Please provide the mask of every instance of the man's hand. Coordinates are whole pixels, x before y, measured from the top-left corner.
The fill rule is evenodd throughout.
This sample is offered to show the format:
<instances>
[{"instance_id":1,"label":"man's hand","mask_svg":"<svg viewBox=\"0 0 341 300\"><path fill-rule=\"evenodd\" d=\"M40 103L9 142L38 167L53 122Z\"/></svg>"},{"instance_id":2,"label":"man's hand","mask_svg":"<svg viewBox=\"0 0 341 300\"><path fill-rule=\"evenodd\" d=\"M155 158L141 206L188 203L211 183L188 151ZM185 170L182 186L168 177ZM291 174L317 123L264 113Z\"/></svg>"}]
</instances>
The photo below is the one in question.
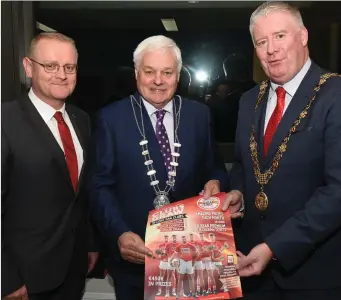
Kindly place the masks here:
<instances>
[{"instance_id":1,"label":"man's hand","mask_svg":"<svg viewBox=\"0 0 341 300\"><path fill-rule=\"evenodd\" d=\"M89 274L93 269L99 257L99 253L97 252L89 252L88 255L88 273L86 274Z\"/></svg>"},{"instance_id":2,"label":"man's hand","mask_svg":"<svg viewBox=\"0 0 341 300\"><path fill-rule=\"evenodd\" d=\"M244 213L239 211L241 208L243 201L243 196L241 192L237 190L233 190L228 193L222 206L222 210L225 211L229 210L232 219L243 217Z\"/></svg>"},{"instance_id":3,"label":"man's hand","mask_svg":"<svg viewBox=\"0 0 341 300\"><path fill-rule=\"evenodd\" d=\"M203 195L205 199L207 199L211 197L211 196L220 192L220 182L217 180L210 180L205 184L204 188Z\"/></svg>"},{"instance_id":4,"label":"man's hand","mask_svg":"<svg viewBox=\"0 0 341 300\"><path fill-rule=\"evenodd\" d=\"M118 241L118 245L122 258L133 263L142 264L144 264L145 260L145 256L153 257L152 251L150 249L146 248L144 243L142 239L136 234L132 232L124 232L120 237Z\"/></svg>"},{"instance_id":5,"label":"man's hand","mask_svg":"<svg viewBox=\"0 0 341 300\"><path fill-rule=\"evenodd\" d=\"M253 248L247 256L243 255L241 252L237 251L238 257L237 269L241 277L247 277L256 275L260 275L266 267L272 258L273 254L270 248L264 243L262 243Z\"/></svg>"},{"instance_id":6,"label":"man's hand","mask_svg":"<svg viewBox=\"0 0 341 300\"><path fill-rule=\"evenodd\" d=\"M9 295L6 296L2 299L5 300L28 300L28 296L26 287L24 284L21 288L14 292Z\"/></svg>"}]
</instances>

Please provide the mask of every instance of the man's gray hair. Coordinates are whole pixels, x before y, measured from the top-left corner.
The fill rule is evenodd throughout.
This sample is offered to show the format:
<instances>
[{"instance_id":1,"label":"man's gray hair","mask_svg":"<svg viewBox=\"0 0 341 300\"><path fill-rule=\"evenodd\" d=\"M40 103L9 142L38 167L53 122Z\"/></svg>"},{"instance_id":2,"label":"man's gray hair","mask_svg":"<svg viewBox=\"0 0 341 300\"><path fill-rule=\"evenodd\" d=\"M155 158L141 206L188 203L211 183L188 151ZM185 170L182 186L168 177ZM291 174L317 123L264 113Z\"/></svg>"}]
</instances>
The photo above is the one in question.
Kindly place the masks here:
<instances>
[{"instance_id":1,"label":"man's gray hair","mask_svg":"<svg viewBox=\"0 0 341 300\"><path fill-rule=\"evenodd\" d=\"M253 41L254 43L253 31L253 27L255 23L257 17L262 16L266 16L270 13L274 11L284 11L289 13L297 20L298 24L300 27L304 27L303 19L299 10L295 5L290 3L277 1L270 1L264 3L257 7L257 8L252 14L250 18L250 23L249 27L250 33Z\"/></svg>"},{"instance_id":2,"label":"man's gray hair","mask_svg":"<svg viewBox=\"0 0 341 300\"><path fill-rule=\"evenodd\" d=\"M181 52L179 48L175 42L171 39L162 35L158 35L156 36L152 36L144 40L138 45L133 54L133 59L135 67L135 69L139 69L143 56L145 52L150 51L164 49L170 49L174 54L176 58L177 62L177 72L180 73L182 66L182 61Z\"/></svg>"}]
</instances>

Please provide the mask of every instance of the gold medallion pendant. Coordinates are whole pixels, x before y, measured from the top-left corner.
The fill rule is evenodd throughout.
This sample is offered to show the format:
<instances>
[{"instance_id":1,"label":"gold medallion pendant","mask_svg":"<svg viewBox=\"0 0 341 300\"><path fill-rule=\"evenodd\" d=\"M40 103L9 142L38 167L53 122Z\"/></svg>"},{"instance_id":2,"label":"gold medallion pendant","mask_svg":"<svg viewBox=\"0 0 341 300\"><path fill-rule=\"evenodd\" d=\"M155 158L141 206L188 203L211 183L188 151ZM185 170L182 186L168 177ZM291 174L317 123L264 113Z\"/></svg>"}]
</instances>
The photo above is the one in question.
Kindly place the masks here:
<instances>
[{"instance_id":1,"label":"gold medallion pendant","mask_svg":"<svg viewBox=\"0 0 341 300\"><path fill-rule=\"evenodd\" d=\"M260 211L265 211L267 209L268 205L268 199L267 195L263 192L259 192L256 196L255 200L255 204L256 208Z\"/></svg>"}]
</instances>

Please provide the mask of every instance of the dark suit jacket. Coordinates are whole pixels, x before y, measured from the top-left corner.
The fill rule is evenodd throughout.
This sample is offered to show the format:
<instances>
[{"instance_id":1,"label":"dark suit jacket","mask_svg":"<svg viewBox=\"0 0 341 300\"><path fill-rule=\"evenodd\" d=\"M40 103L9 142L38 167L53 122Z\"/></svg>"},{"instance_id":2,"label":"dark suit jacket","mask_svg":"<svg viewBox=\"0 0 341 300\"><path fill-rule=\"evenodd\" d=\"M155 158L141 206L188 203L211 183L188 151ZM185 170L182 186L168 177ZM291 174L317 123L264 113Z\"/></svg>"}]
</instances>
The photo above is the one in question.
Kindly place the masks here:
<instances>
[{"instance_id":1,"label":"dark suit jacket","mask_svg":"<svg viewBox=\"0 0 341 300\"><path fill-rule=\"evenodd\" d=\"M21 100L4 103L2 107L1 164L2 172L2 200L1 205L2 243L1 247L2 255L2 295L9 294L25 284L29 293L38 293L55 288L62 283L65 278L74 249L79 249L79 256L84 256L84 270L79 270L86 275L87 265L87 253L93 243L85 238L91 236L89 231L86 203L82 186L83 170L79 181L78 190L75 194L72 186L63 152L46 124L26 94ZM90 125L88 115L72 105L66 104L66 109L76 132L83 150L85 162L87 153L86 149L90 132Z\"/></svg>"},{"instance_id":2,"label":"dark suit jacket","mask_svg":"<svg viewBox=\"0 0 341 300\"><path fill-rule=\"evenodd\" d=\"M135 122L130 98L126 98L120 101L110 104L99 112L97 126L94 136L91 159L91 176L88 184L91 208L95 221L110 247L110 255L115 265L115 271L124 270L131 273L139 272L143 274L144 266L132 264L121 259L117 246L118 239L124 232L131 231L139 235L144 240L148 213L153 209L154 191L150 184L139 143L142 139ZM210 126L211 121L208 107L202 104L185 99L183 99L180 124L178 134L181 143L179 165L177 172L175 189L171 194L171 201L181 200L199 194L208 180L217 178L221 183L221 188L224 192L227 188L228 177L223 164L217 157L215 148L213 144ZM160 189L163 189L167 179L167 175L161 153L150 118L143 105L144 123L150 154L157 172L156 176L160 183ZM139 119L141 118L138 106L134 104ZM139 95L135 93L135 98L139 100ZM179 107L178 99L175 106Z\"/></svg>"},{"instance_id":3,"label":"dark suit jacket","mask_svg":"<svg viewBox=\"0 0 341 300\"><path fill-rule=\"evenodd\" d=\"M270 273L281 288L296 289L327 288L341 286L339 276L341 268L341 119L341 77L335 77L328 80L322 87L308 113L291 137L279 166L271 180L264 189L269 199L269 206L265 212L258 211L254 204L254 199L260 188L255 179L249 145L252 125L254 123L259 153L263 153L263 143L264 121L268 95L267 91L255 115L254 110L259 90L259 85L243 95L240 105L236 142L236 157L231 176L231 188L243 191L246 207L245 217L235 227L237 247L246 254L259 243L266 242L277 260L270 263ZM300 85L284 115L274 136L266 158L260 154L261 170L269 168L277 148L282 142L292 125L314 94L314 89L324 71L313 62L311 67ZM262 277L244 281L254 285Z\"/></svg>"}]
</instances>

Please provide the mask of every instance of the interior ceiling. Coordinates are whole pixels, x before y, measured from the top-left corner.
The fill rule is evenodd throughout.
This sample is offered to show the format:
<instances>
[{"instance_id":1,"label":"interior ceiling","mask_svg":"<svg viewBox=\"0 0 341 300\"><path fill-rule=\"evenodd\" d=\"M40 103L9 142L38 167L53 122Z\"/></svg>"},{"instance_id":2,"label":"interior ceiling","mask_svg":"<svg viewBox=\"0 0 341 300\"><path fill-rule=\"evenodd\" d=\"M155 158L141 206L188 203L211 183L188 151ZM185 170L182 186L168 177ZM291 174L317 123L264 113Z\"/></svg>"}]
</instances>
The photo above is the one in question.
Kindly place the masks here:
<instances>
[{"instance_id":1,"label":"interior ceiling","mask_svg":"<svg viewBox=\"0 0 341 300\"><path fill-rule=\"evenodd\" d=\"M37 8L37 21L57 30L68 29L99 29L130 30L163 30L163 26L161 22L161 18L174 18L180 31L203 29L247 28L251 12L263 1L95 1L43 1L36 2ZM315 21L314 13L309 13L316 10L316 14L320 14L327 10L327 20L330 21L334 14L338 20L340 17L340 10L334 8L341 3L335 4L331 2L295 1L295 3L302 11L306 10L310 15L310 19Z\"/></svg>"},{"instance_id":2,"label":"interior ceiling","mask_svg":"<svg viewBox=\"0 0 341 300\"><path fill-rule=\"evenodd\" d=\"M262 1L255 2L251 1L193 1L66 1L42 1L39 5L42 9L46 8L51 9L115 9L154 9L159 8L164 9L173 8L178 9L191 8L226 7L236 7L255 6Z\"/></svg>"}]
</instances>

